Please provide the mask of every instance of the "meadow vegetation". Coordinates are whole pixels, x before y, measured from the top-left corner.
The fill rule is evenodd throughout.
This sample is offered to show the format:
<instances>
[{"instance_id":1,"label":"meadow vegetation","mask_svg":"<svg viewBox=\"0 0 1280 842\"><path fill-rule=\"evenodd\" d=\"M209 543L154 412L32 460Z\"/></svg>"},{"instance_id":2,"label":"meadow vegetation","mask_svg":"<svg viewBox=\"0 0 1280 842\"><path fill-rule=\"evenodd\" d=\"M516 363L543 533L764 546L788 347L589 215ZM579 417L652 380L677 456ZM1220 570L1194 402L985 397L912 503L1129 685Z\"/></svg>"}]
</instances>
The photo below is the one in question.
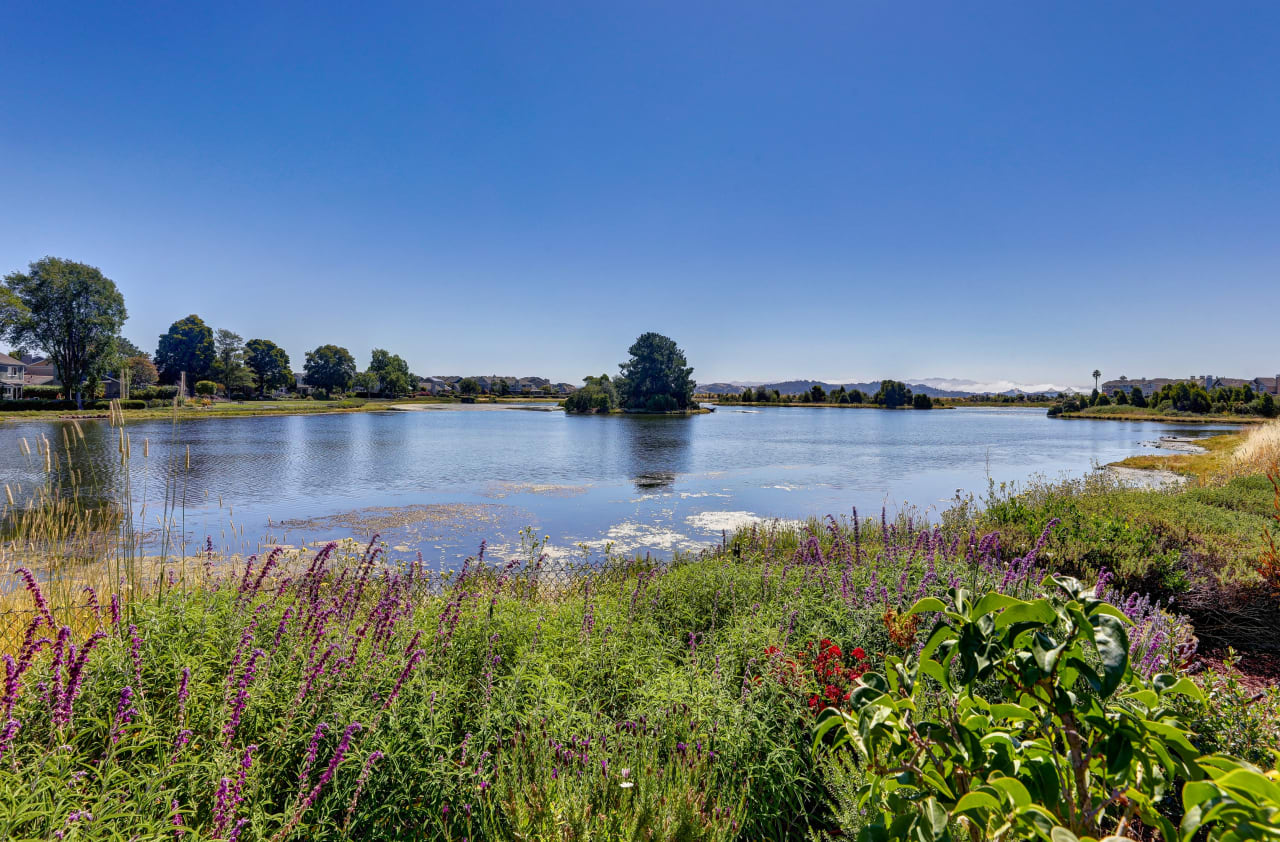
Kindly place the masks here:
<instances>
[{"instance_id":1,"label":"meadow vegetation","mask_svg":"<svg viewBox=\"0 0 1280 842\"><path fill-rule=\"evenodd\" d=\"M1074 839L1114 834L1143 838L1265 838L1280 817L1274 749L1280 739L1280 693L1259 690L1226 659L1201 660L1208 647L1278 648L1274 633L1247 624L1276 614L1280 491L1265 474L1276 432L1262 427L1217 472L1178 490L1135 490L1103 478L990 489L983 499L961 498L938 519L836 516L801 524L757 524L668 563L616 558L575 570L553 562L530 532L518 557L493 560L481 551L455 574L433 575L415 558L388 560L378 543L222 560L210 543L198 558L130 553L124 522L81 522L63 494L9 504L4 695L0 712L0 838L263 839L918 839ZM89 531L115 536L101 545L73 544ZM32 455L52 463L71 438Z\"/></svg>"}]
</instances>

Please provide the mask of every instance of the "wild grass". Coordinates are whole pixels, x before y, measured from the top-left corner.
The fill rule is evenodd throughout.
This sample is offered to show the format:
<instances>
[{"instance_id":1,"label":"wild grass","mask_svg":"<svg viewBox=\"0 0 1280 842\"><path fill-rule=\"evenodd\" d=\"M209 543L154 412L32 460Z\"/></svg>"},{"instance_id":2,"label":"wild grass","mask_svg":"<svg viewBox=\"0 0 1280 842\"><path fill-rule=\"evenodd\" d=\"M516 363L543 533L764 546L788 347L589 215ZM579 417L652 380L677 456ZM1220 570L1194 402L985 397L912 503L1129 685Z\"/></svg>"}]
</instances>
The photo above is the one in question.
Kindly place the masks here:
<instances>
[{"instance_id":1,"label":"wild grass","mask_svg":"<svg viewBox=\"0 0 1280 842\"><path fill-rule=\"evenodd\" d=\"M1231 468L1242 473L1257 473L1265 471L1280 463L1280 421L1271 421L1249 431L1232 455Z\"/></svg>"}]
</instances>

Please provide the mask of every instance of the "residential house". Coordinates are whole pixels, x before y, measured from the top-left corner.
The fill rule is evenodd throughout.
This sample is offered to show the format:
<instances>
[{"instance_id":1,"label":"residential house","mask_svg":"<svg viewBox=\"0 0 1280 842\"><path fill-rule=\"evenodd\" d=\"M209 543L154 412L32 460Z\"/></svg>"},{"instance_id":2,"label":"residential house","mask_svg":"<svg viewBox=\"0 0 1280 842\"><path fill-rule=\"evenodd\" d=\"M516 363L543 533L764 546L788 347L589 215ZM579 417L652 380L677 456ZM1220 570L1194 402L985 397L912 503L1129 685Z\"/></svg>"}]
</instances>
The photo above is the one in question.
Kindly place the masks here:
<instances>
[{"instance_id":1,"label":"residential house","mask_svg":"<svg viewBox=\"0 0 1280 842\"><path fill-rule=\"evenodd\" d=\"M30 354L23 354L22 361L26 368L25 385L30 386L57 386L61 385L58 379L56 369L51 359L45 356Z\"/></svg>"},{"instance_id":2,"label":"residential house","mask_svg":"<svg viewBox=\"0 0 1280 842\"><path fill-rule=\"evenodd\" d=\"M0 353L0 398L7 400L20 399L25 385L26 367L22 360Z\"/></svg>"}]
</instances>

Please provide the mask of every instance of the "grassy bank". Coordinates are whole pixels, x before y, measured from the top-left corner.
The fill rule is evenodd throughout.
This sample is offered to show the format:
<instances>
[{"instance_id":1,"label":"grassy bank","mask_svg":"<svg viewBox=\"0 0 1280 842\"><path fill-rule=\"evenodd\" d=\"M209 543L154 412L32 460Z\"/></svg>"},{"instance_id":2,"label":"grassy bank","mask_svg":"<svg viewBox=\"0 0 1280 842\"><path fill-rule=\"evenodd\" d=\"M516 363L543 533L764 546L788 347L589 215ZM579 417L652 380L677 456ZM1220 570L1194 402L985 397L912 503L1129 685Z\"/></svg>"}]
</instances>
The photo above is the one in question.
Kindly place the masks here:
<instances>
[{"instance_id":1,"label":"grassy bank","mask_svg":"<svg viewBox=\"0 0 1280 842\"><path fill-rule=\"evenodd\" d=\"M1133 421L1158 421L1178 423L1235 424L1247 425L1267 423L1268 419L1253 415L1231 415L1219 413L1209 414L1173 411L1163 411L1150 407L1135 407L1128 404L1090 407L1076 412L1064 412L1058 417L1068 419L1116 420Z\"/></svg>"}]
</instances>

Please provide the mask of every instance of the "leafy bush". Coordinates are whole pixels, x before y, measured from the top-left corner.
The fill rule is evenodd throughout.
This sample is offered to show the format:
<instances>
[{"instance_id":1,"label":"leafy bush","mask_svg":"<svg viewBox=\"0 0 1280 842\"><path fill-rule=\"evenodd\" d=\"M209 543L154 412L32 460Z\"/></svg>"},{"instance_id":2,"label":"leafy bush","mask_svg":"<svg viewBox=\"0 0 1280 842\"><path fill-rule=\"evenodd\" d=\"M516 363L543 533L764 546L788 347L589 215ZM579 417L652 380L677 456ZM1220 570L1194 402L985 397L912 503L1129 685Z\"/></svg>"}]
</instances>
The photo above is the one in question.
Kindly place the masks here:
<instances>
[{"instance_id":1,"label":"leafy bush","mask_svg":"<svg viewBox=\"0 0 1280 842\"><path fill-rule=\"evenodd\" d=\"M58 400L63 393L63 389L59 386L50 386L30 385L23 388L23 399Z\"/></svg>"},{"instance_id":2,"label":"leafy bush","mask_svg":"<svg viewBox=\"0 0 1280 842\"><path fill-rule=\"evenodd\" d=\"M867 673L852 697L853 713L828 707L816 730L816 742L833 733L835 747L853 747L873 775L858 791L869 819L859 839L947 842L955 829L967 829L970 839L1033 838L1054 842L1123 834L1136 821L1160 830L1164 840L1189 839L1207 827L1210 839L1250 839L1280 816L1280 789L1259 772L1227 758L1202 758L1172 706L1179 696L1201 701L1201 690L1189 679L1161 673L1148 681L1131 667L1125 615L1073 578L1052 577L1050 596L1028 601L993 592L977 598L963 589L951 589L948 601L926 596L907 613L939 618L918 657L888 657L885 674ZM1161 810L1162 799L1175 792L1180 779L1189 781L1182 794L1187 813L1179 830Z\"/></svg>"},{"instance_id":3,"label":"leafy bush","mask_svg":"<svg viewBox=\"0 0 1280 842\"><path fill-rule=\"evenodd\" d=\"M912 394L912 405L914 409L933 409L933 400L926 394L922 393Z\"/></svg>"},{"instance_id":4,"label":"leafy bush","mask_svg":"<svg viewBox=\"0 0 1280 842\"><path fill-rule=\"evenodd\" d=\"M214 395L217 391L218 387L214 381L202 380L195 383L194 390L197 395L208 396Z\"/></svg>"}]
</instances>

